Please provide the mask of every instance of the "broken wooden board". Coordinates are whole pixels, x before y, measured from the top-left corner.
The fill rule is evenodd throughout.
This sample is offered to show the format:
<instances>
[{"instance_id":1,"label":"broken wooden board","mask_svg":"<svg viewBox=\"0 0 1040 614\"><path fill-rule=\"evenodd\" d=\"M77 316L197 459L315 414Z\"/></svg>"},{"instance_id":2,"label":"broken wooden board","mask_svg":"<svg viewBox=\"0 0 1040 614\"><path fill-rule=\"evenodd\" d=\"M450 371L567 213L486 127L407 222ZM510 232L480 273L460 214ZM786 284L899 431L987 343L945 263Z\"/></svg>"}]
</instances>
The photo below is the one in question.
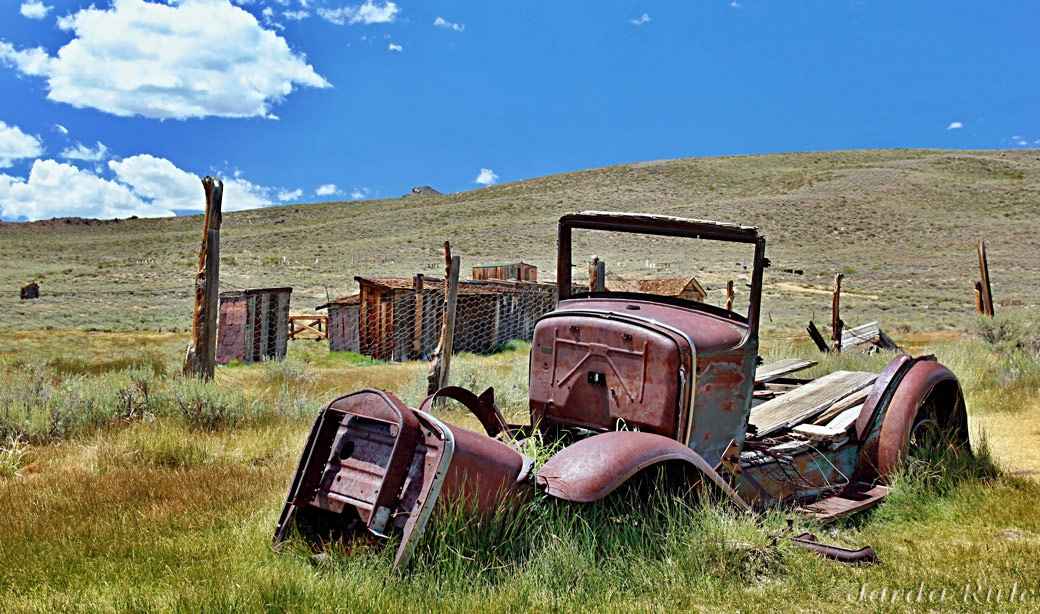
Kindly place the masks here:
<instances>
[{"instance_id":1,"label":"broken wooden board","mask_svg":"<svg viewBox=\"0 0 1040 614\"><path fill-rule=\"evenodd\" d=\"M861 372L838 371L813 381L784 395L761 404L752 409L749 420L750 424L757 428L756 437L764 437L791 426L809 421L850 395L872 385L878 374Z\"/></svg>"},{"instance_id":2,"label":"broken wooden board","mask_svg":"<svg viewBox=\"0 0 1040 614\"><path fill-rule=\"evenodd\" d=\"M814 421L815 424L825 424L833 418L854 406L863 404L872 388L868 386L860 390L849 395L843 399L835 403L830 407L819 415Z\"/></svg>"},{"instance_id":3,"label":"broken wooden board","mask_svg":"<svg viewBox=\"0 0 1040 614\"><path fill-rule=\"evenodd\" d=\"M843 352L858 350L866 350L873 347L894 351L900 351L899 346L881 330L878 322L874 321L863 325L842 331L841 347Z\"/></svg>"},{"instance_id":4,"label":"broken wooden board","mask_svg":"<svg viewBox=\"0 0 1040 614\"><path fill-rule=\"evenodd\" d=\"M846 431L855 423L863 407L862 403L845 410L837 415L826 424L829 428Z\"/></svg>"},{"instance_id":5,"label":"broken wooden board","mask_svg":"<svg viewBox=\"0 0 1040 614\"><path fill-rule=\"evenodd\" d=\"M769 382L802 370L810 368L818 364L817 361L795 358L790 358L759 366L756 371L755 378L755 385Z\"/></svg>"}]
</instances>

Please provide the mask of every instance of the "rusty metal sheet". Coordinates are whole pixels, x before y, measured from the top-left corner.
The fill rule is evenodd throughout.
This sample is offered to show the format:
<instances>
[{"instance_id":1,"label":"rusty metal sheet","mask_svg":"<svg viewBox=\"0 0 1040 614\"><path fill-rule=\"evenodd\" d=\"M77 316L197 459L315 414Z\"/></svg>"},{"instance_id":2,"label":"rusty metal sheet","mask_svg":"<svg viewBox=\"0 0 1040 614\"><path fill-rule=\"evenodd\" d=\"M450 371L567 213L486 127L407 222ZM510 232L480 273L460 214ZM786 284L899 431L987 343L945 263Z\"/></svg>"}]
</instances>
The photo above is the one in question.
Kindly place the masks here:
<instances>
[{"instance_id":1,"label":"rusty metal sheet","mask_svg":"<svg viewBox=\"0 0 1040 614\"><path fill-rule=\"evenodd\" d=\"M850 485L837 494L825 497L801 507L800 510L807 513L821 522L830 522L839 518L861 512L876 506L890 493L889 488L882 485L873 485L862 483L855 483Z\"/></svg>"},{"instance_id":2,"label":"rusty metal sheet","mask_svg":"<svg viewBox=\"0 0 1040 614\"><path fill-rule=\"evenodd\" d=\"M535 482L548 494L559 499L577 502L591 502L601 500L642 469L670 461L679 461L691 465L720 489L741 509L748 509L747 505L704 459L683 444L669 438L649 433L620 431L600 434L581 440L556 454L539 469Z\"/></svg>"}]
</instances>

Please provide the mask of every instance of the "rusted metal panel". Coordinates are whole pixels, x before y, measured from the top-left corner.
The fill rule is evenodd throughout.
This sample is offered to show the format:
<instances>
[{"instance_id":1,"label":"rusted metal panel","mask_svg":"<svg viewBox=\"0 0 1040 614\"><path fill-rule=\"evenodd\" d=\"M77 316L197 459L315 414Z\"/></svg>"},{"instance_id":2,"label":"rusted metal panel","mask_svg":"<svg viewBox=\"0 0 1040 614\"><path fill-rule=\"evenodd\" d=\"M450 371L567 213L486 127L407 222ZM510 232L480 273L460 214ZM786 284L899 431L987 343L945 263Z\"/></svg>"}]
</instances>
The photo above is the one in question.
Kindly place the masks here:
<instances>
[{"instance_id":1,"label":"rusted metal panel","mask_svg":"<svg viewBox=\"0 0 1040 614\"><path fill-rule=\"evenodd\" d=\"M723 492L739 507L747 509L747 504L699 454L673 439L650 433L618 431L598 435L578 441L555 455L538 470L536 482L550 496L574 502L591 502L603 499L636 473L649 467L669 462L681 462L691 466Z\"/></svg>"},{"instance_id":2,"label":"rusted metal panel","mask_svg":"<svg viewBox=\"0 0 1040 614\"><path fill-rule=\"evenodd\" d=\"M388 392L366 389L336 399L318 416L303 453L274 536L276 546L284 540L294 523L305 533L328 532L333 535L387 537L394 532L402 535L394 567L405 566L438 499L464 502L473 513L493 513L512 495L524 495L531 460L501 442L459 427L446 425L427 413L407 407Z\"/></svg>"}]
</instances>

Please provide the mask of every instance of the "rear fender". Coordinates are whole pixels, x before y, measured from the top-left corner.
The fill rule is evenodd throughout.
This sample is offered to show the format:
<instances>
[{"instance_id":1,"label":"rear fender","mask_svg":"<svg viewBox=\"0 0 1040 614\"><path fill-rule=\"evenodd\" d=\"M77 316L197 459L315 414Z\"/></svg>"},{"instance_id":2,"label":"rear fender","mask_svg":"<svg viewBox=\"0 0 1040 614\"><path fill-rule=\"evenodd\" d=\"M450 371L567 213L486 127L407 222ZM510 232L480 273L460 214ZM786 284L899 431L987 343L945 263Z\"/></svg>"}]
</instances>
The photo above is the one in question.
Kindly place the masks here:
<instances>
[{"instance_id":1,"label":"rear fender","mask_svg":"<svg viewBox=\"0 0 1040 614\"><path fill-rule=\"evenodd\" d=\"M546 462L537 473L536 482L547 494L563 500L588 503L601 500L643 469L669 462L679 462L690 466L716 486L741 509L748 509L748 505L700 455L678 441L652 433L624 431L599 434L577 442L558 453Z\"/></svg>"},{"instance_id":2,"label":"rear fender","mask_svg":"<svg viewBox=\"0 0 1040 614\"><path fill-rule=\"evenodd\" d=\"M932 402L937 413L936 418L941 426L950 429L957 439L968 442L968 427L964 397L958 379L949 369L930 356L905 361L900 366L901 376L892 380L888 385L889 390L881 397L882 403L872 409L869 422L864 421L862 415L857 427L864 422L868 425L862 436L864 441L858 472L862 477L891 478L903 465L912 427L922 406L927 402Z\"/></svg>"}]
</instances>

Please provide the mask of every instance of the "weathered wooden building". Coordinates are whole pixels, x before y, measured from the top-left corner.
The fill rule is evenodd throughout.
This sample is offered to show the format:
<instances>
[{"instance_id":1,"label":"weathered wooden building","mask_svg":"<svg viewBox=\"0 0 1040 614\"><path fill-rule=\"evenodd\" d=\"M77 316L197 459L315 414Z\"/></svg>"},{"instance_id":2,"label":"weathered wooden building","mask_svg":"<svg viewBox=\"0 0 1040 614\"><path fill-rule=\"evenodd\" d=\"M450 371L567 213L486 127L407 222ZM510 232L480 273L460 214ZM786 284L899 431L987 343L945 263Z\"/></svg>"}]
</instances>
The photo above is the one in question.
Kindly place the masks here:
<instances>
[{"instance_id":1,"label":"weathered wooden building","mask_svg":"<svg viewBox=\"0 0 1040 614\"><path fill-rule=\"evenodd\" d=\"M332 301L318 308L329 308L329 338L331 351L355 351L385 361L427 360L439 342L443 316L444 280L416 275L413 279L394 277L355 277L360 289L359 294ZM530 340L536 320L555 306L556 284L496 280L486 281L460 280L453 348L455 352L485 353L512 339Z\"/></svg>"},{"instance_id":2,"label":"weathered wooden building","mask_svg":"<svg viewBox=\"0 0 1040 614\"><path fill-rule=\"evenodd\" d=\"M359 329L360 294L355 294L343 298L332 300L327 303L316 308L317 310L328 309L328 329L329 351L334 352L360 352Z\"/></svg>"},{"instance_id":3,"label":"weathered wooden building","mask_svg":"<svg viewBox=\"0 0 1040 614\"><path fill-rule=\"evenodd\" d=\"M39 299L39 285L35 282L30 282L20 287L20 300L35 299Z\"/></svg>"},{"instance_id":4,"label":"weathered wooden building","mask_svg":"<svg viewBox=\"0 0 1040 614\"><path fill-rule=\"evenodd\" d=\"M281 360L285 358L287 343L291 287L249 289L222 293L219 298L219 319L216 363L225 365L234 360L244 363L251 363L263 360Z\"/></svg>"},{"instance_id":5,"label":"weathered wooden building","mask_svg":"<svg viewBox=\"0 0 1040 614\"><path fill-rule=\"evenodd\" d=\"M537 266L521 262L515 262L513 263L503 263L478 266L473 267L472 272L472 280L496 280L537 281Z\"/></svg>"},{"instance_id":6,"label":"weathered wooden building","mask_svg":"<svg viewBox=\"0 0 1040 614\"><path fill-rule=\"evenodd\" d=\"M703 302L707 295L704 289L694 277L636 280L622 279L606 279L606 290L616 292L631 292L680 298L694 301Z\"/></svg>"}]
</instances>

